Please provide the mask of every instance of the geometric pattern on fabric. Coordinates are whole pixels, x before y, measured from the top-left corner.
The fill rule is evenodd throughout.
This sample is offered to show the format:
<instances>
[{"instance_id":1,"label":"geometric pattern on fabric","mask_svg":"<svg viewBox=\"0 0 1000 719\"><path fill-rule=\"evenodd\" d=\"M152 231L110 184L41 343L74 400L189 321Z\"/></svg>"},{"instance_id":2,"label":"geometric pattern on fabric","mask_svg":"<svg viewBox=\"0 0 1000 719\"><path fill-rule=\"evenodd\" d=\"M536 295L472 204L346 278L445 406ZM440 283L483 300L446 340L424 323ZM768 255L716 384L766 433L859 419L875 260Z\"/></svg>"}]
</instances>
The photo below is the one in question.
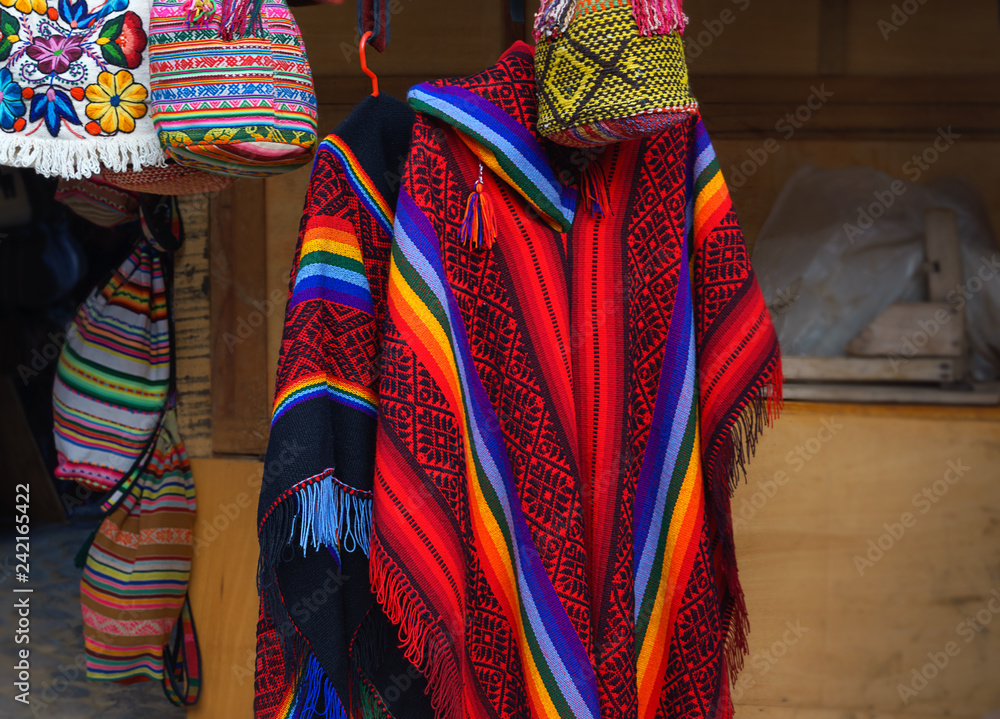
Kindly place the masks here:
<instances>
[{"instance_id":1,"label":"geometric pattern on fabric","mask_svg":"<svg viewBox=\"0 0 1000 719\"><path fill-rule=\"evenodd\" d=\"M158 137L169 155L180 164L196 166L224 174L258 177L294 169L309 162L317 145L316 126L317 109L311 73L299 29L284 0L264 0L259 7L262 32L225 40L226 12L244 12L248 10L214 10L197 23L190 22L188 0L157 0L151 12L150 31L151 114Z\"/></svg>"},{"instance_id":2,"label":"geometric pattern on fabric","mask_svg":"<svg viewBox=\"0 0 1000 719\"><path fill-rule=\"evenodd\" d=\"M410 99L427 114L418 116L397 215L377 392L379 425L370 568L377 599L399 630L404 651L427 677L438 717L732 716L728 685L746 628L733 555L720 551L727 541L728 485L715 481L748 454L762 423L718 422L719 417L752 417L780 393L776 340L765 314L739 347L745 307L755 310L761 294L737 246L743 241L730 206L719 214L721 174L704 174L709 146L697 115L687 115L648 139L612 146L587 158L586 170L607 183L608 203L597 212L577 211L567 234L552 229L529 185L518 182L498 155L508 146L521 157L546 156L554 177L579 176L576 158L538 141L532 54L528 47L515 44L493 68L468 78L421 84ZM461 242L464 206L473 188L492 200L498 240L487 249ZM594 673L566 669L578 650ZM710 369L715 389L700 386ZM728 301L703 303L707 292ZM493 109L473 114L484 99ZM477 144L464 135L475 125Z\"/></svg>"},{"instance_id":3,"label":"geometric pattern on fabric","mask_svg":"<svg viewBox=\"0 0 1000 719\"><path fill-rule=\"evenodd\" d=\"M536 51L539 106L538 130L551 140L574 147L597 146L656 134L671 124L684 121L697 111L697 102L690 92L682 39L678 32L645 36L639 34L628 3L600 5L575 17L565 32L553 39L541 38Z\"/></svg>"}]
</instances>

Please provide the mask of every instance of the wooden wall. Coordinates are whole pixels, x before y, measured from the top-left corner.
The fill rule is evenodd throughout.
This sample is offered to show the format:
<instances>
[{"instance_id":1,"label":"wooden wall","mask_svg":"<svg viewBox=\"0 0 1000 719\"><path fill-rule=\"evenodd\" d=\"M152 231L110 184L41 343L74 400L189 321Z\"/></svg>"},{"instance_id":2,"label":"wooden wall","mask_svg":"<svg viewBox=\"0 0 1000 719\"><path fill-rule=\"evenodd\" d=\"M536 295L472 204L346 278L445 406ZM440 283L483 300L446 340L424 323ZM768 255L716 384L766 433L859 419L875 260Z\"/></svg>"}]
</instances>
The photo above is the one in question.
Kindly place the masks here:
<instances>
[{"instance_id":1,"label":"wooden wall","mask_svg":"<svg viewBox=\"0 0 1000 719\"><path fill-rule=\"evenodd\" d=\"M1000 411L792 404L763 441L735 500L741 573L752 618L751 655L736 694L738 715L796 719L978 717L1000 708L1000 636L993 625L958 631L966 617L989 616L990 593L1000 588ZM962 137L925 175L966 174L985 197L996 229L1000 225L1000 20L994 0L875 2L863 0L689 0L687 39L693 86L729 180L746 159L770 140L768 158L731 190L751 245L783 183L805 162L824 167L871 166L901 178L905 161L931 144L939 128L952 128ZM234 190L211 199L211 225L195 229L180 265L187 323L181 349L181 416L199 490L198 545L192 587L205 667L204 694L191 717L248 718L252 709L256 542L253 524L291 259L309 171L305 169L266 181L238 183ZM399 1L386 54L369 53L384 91L401 98L411 84L434 76L468 74L487 66L526 29L509 23L502 2ZM321 104L320 131L328 133L371 88L357 61L353 3L296 9L305 35ZM855 561L908 511L915 523L861 576ZM834 94L789 137L775 125L804 104L817 86ZM915 696L899 690L952 641L959 650ZM916 494L945 488L925 514L913 502ZM949 462L970 466L957 483L941 485ZM893 18L893 4L917 11Z\"/></svg>"}]
</instances>

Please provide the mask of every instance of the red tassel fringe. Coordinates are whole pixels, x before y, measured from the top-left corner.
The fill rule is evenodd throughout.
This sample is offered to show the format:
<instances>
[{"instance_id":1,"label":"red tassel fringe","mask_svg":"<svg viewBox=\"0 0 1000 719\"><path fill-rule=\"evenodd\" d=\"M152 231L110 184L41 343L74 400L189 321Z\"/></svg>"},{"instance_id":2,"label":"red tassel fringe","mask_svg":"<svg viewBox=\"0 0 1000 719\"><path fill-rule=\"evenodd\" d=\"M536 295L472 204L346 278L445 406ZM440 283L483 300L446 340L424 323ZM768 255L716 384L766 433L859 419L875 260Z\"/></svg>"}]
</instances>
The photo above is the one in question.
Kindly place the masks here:
<instances>
[{"instance_id":1,"label":"red tassel fringe","mask_svg":"<svg viewBox=\"0 0 1000 719\"><path fill-rule=\"evenodd\" d=\"M405 576L381 546L377 536L372 536L369 570L372 589L379 603L392 623L398 627L401 645L405 650L404 655L426 678L436 719L463 719L464 714L461 683L458 670L450 653L438 623L431 620L431 615Z\"/></svg>"}]
</instances>

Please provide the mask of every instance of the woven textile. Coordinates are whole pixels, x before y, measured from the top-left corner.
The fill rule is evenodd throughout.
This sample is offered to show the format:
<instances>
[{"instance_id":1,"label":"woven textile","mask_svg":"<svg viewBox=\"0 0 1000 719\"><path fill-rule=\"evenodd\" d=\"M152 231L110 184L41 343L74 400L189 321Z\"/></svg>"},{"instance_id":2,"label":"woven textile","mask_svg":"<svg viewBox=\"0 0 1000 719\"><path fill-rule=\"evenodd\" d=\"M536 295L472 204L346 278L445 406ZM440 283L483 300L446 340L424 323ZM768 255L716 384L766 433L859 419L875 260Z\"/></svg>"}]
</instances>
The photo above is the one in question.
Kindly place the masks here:
<instances>
[{"instance_id":1,"label":"woven textile","mask_svg":"<svg viewBox=\"0 0 1000 719\"><path fill-rule=\"evenodd\" d=\"M93 175L89 178L76 180L59 179L54 199L69 207L77 214L96 225L109 228L138 219L139 202L135 194L110 184L99 175Z\"/></svg>"},{"instance_id":2,"label":"woven textile","mask_svg":"<svg viewBox=\"0 0 1000 719\"><path fill-rule=\"evenodd\" d=\"M230 175L258 177L289 171L308 163L315 148L317 107L309 65L299 30L284 0L263 0L260 13L263 32L227 37L222 28L226 19L221 9L197 22L188 20L188 0L154 0L150 32L150 44L152 113L156 131L168 154L182 164Z\"/></svg>"},{"instance_id":3,"label":"woven textile","mask_svg":"<svg viewBox=\"0 0 1000 719\"><path fill-rule=\"evenodd\" d=\"M90 5L81 0L47 4L40 0L19 0L0 7L0 164L32 168L44 175L77 179L100 173L102 165L118 170L164 164L166 158L155 135L149 112L149 73L147 35L151 0L110 0Z\"/></svg>"},{"instance_id":4,"label":"woven textile","mask_svg":"<svg viewBox=\"0 0 1000 719\"><path fill-rule=\"evenodd\" d=\"M163 650L175 627L185 601L191 565L196 505L193 480L185 451L177 433L175 412L167 411L146 464L120 488L120 502L101 523L87 556L81 583L81 595L88 678L126 683L163 679Z\"/></svg>"},{"instance_id":5,"label":"woven textile","mask_svg":"<svg viewBox=\"0 0 1000 719\"><path fill-rule=\"evenodd\" d=\"M167 398L170 370L170 338L163 264L157 252L142 242L114 273L110 280L82 305L68 333L59 358L53 392L55 444L59 459L55 476L73 480L100 491L113 487L138 461L158 425Z\"/></svg>"},{"instance_id":6,"label":"woven textile","mask_svg":"<svg viewBox=\"0 0 1000 719\"><path fill-rule=\"evenodd\" d=\"M541 134L561 144L576 147L596 146L656 134L676 123L684 124L697 109L697 102L690 92L682 39L679 33L639 35L628 3L583 2L565 32L551 38L539 37L536 62L539 115L538 128Z\"/></svg>"},{"instance_id":7,"label":"woven textile","mask_svg":"<svg viewBox=\"0 0 1000 719\"><path fill-rule=\"evenodd\" d=\"M320 146L313 169L292 271L259 514L261 612L258 627L255 715L259 719L361 716L418 719L431 715L421 678L390 639L393 629L375 601L367 582L378 383L378 339L388 309L373 299L385 297L398 177L406 154L415 113L406 104L385 95L366 98ZM410 691L400 693L400 676ZM316 611L302 612L302 606L316 606Z\"/></svg>"},{"instance_id":8,"label":"woven textile","mask_svg":"<svg viewBox=\"0 0 1000 719\"><path fill-rule=\"evenodd\" d=\"M544 145L537 136L533 62L529 47L519 43L491 69L473 77L420 85L410 92L419 114L397 208L381 355L370 572L373 586L409 657L427 677L437 717L731 717L728 680L744 656L746 622L732 547L728 484L781 395L778 347L718 168L698 117L689 115L648 139L616 144L590 156L589 165L607 179L605 212L570 212L568 233L560 233L535 208L563 191L557 177L576 177L578 156ZM496 207L497 239L491 248L471 247L460 238L464 204L489 156L548 157L533 186L511 186L501 174L484 173L484 189ZM479 133L471 146L462 136L472 127Z\"/></svg>"},{"instance_id":9,"label":"woven textile","mask_svg":"<svg viewBox=\"0 0 1000 719\"><path fill-rule=\"evenodd\" d=\"M149 168L137 171L115 172L106 170L103 175L105 180L112 185L129 191L160 195L173 195L178 196L192 194L216 192L226 189L234 183L236 178L185 166L173 161L169 161L165 166Z\"/></svg>"}]
</instances>

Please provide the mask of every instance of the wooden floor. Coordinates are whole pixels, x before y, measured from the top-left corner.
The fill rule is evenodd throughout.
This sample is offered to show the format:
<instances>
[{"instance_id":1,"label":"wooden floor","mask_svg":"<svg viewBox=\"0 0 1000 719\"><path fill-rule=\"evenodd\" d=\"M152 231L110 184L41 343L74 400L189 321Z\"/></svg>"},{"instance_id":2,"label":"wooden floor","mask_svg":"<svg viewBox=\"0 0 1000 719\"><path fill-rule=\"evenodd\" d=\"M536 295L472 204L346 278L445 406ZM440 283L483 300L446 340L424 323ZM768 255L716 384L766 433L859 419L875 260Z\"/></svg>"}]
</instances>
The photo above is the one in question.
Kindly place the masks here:
<instances>
[{"instance_id":1,"label":"wooden floor","mask_svg":"<svg viewBox=\"0 0 1000 719\"><path fill-rule=\"evenodd\" d=\"M934 716L978 719L1000 707L1000 418L996 410L911 409L792 404L760 444L746 484L738 489L734 504L740 568L751 617L751 654L735 691L738 717L776 719L903 719ZM192 586L195 616L201 640L205 682L201 702L188 714L207 719L246 719L252 716L254 639L257 604L254 582L257 548L255 536L256 496L262 469L260 462L207 459L193 461L199 505L197 549ZM913 679L922 671L932 679Z\"/></svg>"}]
</instances>

